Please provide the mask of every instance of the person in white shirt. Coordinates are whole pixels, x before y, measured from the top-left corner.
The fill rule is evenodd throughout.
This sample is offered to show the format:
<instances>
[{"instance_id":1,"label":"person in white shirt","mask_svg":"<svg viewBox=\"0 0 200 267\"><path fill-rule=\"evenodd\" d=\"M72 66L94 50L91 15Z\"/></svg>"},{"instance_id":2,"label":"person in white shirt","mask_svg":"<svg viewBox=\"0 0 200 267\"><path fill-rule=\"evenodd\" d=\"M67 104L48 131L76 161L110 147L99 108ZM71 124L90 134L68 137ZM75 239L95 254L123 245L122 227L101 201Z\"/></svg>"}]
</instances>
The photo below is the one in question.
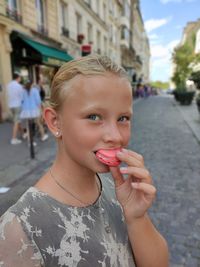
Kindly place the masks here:
<instances>
[{"instance_id":1,"label":"person in white shirt","mask_svg":"<svg viewBox=\"0 0 200 267\"><path fill-rule=\"evenodd\" d=\"M13 126L12 135L11 144L15 145L21 143L21 140L17 138L19 130L20 130L20 116L22 101L23 92L23 88L21 84L20 85L21 77L18 73L14 73L13 78L13 80L9 83L7 87L8 95L8 105L12 114L13 122L14 123Z\"/></svg>"}]
</instances>

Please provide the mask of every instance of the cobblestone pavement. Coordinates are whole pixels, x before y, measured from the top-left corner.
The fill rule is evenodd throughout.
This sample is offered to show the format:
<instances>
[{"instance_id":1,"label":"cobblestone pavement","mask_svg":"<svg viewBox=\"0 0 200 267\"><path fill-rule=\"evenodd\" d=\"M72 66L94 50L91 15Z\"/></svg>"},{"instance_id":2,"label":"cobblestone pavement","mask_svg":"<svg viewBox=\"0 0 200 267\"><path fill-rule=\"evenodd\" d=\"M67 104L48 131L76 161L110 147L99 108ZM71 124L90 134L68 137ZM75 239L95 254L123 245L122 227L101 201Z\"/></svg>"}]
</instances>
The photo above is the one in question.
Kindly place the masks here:
<instances>
[{"instance_id":1,"label":"cobblestone pavement","mask_svg":"<svg viewBox=\"0 0 200 267\"><path fill-rule=\"evenodd\" d=\"M131 143L131 147L137 152L143 154L146 166L148 167L152 174L154 182L157 188L157 197L155 203L149 212L155 224L165 237L167 239L171 256L171 267L200 267L200 146L197 140L184 120L179 108L173 99L168 97L158 97L160 96L143 100L136 104L134 109L135 113L134 122L133 135Z\"/></svg>"},{"instance_id":2,"label":"cobblestone pavement","mask_svg":"<svg viewBox=\"0 0 200 267\"><path fill-rule=\"evenodd\" d=\"M199 142L189 126L186 122L180 109L171 97L157 96L135 102L134 109L133 133L130 145L131 148L144 156L146 166L151 171L154 182L157 188L157 197L150 211L150 215L159 231L164 235L168 242L170 253L170 267L200 267L200 147ZM15 160L12 158L12 164L8 166L5 161L3 164L4 168L0 168L0 186L6 185L12 188L5 194L0 194L0 215L21 196L20 195L42 175L52 162L55 152L55 146L51 137L48 141L37 148L36 159L31 161L27 152L20 152L25 154L25 160L22 156ZM9 148L12 149L17 151L17 148Z\"/></svg>"}]
</instances>

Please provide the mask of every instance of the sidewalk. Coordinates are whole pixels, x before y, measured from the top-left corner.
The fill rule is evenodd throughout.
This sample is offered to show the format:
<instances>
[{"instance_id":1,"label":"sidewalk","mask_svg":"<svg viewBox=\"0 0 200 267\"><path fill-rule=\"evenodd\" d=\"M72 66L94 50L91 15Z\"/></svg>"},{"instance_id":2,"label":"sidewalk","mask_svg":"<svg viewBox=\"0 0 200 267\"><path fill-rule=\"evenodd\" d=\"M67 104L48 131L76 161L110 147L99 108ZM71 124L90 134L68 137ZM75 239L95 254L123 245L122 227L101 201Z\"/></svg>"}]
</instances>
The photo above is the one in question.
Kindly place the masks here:
<instances>
[{"instance_id":1,"label":"sidewalk","mask_svg":"<svg viewBox=\"0 0 200 267\"><path fill-rule=\"evenodd\" d=\"M192 132L198 143L200 144L200 115L197 109L197 107L195 101L195 99L192 104L188 106L182 106L177 102L173 99L173 105L177 107L184 119L184 120Z\"/></svg>"},{"instance_id":2,"label":"sidewalk","mask_svg":"<svg viewBox=\"0 0 200 267\"><path fill-rule=\"evenodd\" d=\"M55 153L56 149L56 145L53 137L49 132L49 139L43 142L39 139L36 139L37 145L34 149L35 151L35 158L33 159L30 158L30 149L27 143L27 140L23 140L21 144L17 145L11 145L10 140L12 129L12 123L8 122L0 123L0 188L10 186L16 181L25 175L33 171L37 167L45 162L50 161L54 158Z\"/></svg>"}]
</instances>

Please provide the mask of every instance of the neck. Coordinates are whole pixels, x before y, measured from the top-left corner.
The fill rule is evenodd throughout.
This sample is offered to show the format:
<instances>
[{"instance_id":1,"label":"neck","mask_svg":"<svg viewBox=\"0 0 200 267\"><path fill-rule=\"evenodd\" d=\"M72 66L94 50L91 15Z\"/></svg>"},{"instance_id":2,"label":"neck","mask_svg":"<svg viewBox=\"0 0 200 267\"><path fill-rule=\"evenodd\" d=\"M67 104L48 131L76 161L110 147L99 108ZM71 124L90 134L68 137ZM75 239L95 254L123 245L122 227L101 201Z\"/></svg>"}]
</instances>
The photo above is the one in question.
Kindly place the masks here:
<instances>
[{"instance_id":1,"label":"neck","mask_svg":"<svg viewBox=\"0 0 200 267\"><path fill-rule=\"evenodd\" d=\"M79 165L70 159L68 158L64 158L61 156L57 155L54 163L52 167L52 171L56 178L61 182L63 186L66 186L73 189L73 191L79 192L87 192L93 190L96 186L96 173L90 170Z\"/></svg>"}]
</instances>

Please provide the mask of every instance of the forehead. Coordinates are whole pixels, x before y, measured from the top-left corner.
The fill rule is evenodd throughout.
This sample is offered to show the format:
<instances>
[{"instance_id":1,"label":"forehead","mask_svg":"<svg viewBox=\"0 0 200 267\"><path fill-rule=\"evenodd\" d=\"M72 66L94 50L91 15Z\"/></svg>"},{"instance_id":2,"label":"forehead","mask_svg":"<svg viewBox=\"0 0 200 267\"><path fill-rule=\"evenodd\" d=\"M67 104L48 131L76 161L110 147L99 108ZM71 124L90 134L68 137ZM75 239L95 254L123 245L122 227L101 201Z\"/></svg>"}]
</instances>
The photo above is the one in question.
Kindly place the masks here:
<instances>
[{"instance_id":1,"label":"forehead","mask_svg":"<svg viewBox=\"0 0 200 267\"><path fill-rule=\"evenodd\" d=\"M87 76L79 75L75 77L71 80L71 87L67 94L66 101L69 105L70 102L78 101L76 99L89 100L93 101L102 99L105 101L111 99L113 101L118 99L125 100L132 100L132 89L129 81L124 77L116 76L118 75L108 73L103 75Z\"/></svg>"}]
</instances>

